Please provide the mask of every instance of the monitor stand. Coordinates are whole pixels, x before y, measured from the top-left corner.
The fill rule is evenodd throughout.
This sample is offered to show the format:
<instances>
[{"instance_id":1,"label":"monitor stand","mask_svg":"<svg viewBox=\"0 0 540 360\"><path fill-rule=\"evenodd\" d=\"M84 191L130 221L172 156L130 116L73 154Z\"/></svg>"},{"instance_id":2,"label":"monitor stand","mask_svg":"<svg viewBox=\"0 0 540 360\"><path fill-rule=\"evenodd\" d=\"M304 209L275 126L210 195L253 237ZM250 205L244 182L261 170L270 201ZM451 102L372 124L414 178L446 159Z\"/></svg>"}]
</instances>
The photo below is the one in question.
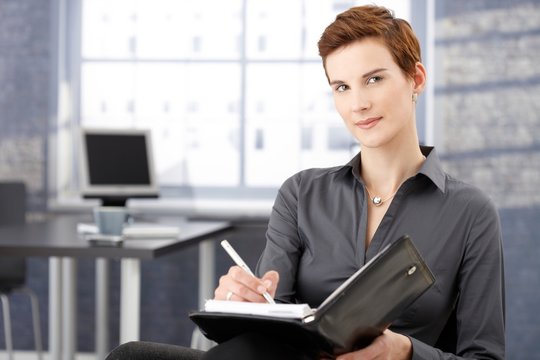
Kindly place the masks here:
<instances>
[{"instance_id":1,"label":"monitor stand","mask_svg":"<svg viewBox=\"0 0 540 360\"><path fill-rule=\"evenodd\" d=\"M125 207L128 199L127 197L116 197L113 196L109 197L101 197L101 206L120 207Z\"/></svg>"}]
</instances>

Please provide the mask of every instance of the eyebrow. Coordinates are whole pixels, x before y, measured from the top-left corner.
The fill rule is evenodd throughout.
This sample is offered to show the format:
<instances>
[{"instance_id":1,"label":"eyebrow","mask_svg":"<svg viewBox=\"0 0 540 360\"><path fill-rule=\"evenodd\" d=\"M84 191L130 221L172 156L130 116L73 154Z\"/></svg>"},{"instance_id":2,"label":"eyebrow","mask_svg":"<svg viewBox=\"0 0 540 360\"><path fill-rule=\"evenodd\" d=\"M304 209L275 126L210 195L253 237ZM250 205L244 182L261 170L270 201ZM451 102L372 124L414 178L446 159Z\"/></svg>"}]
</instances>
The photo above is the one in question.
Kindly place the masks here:
<instances>
[{"instance_id":1,"label":"eyebrow","mask_svg":"<svg viewBox=\"0 0 540 360\"><path fill-rule=\"evenodd\" d=\"M385 68L378 68L373 70L372 70L362 75L362 78L366 78L371 76L375 74L376 73L388 70Z\"/></svg>"},{"instance_id":2,"label":"eyebrow","mask_svg":"<svg viewBox=\"0 0 540 360\"><path fill-rule=\"evenodd\" d=\"M388 69L386 68L378 68L373 70L372 70L362 75L362 78L367 78L379 72L385 71ZM335 80L330 82L330 85L337 85L344 84L344 81L340 80Z\"/></svg>"}]
</instances>

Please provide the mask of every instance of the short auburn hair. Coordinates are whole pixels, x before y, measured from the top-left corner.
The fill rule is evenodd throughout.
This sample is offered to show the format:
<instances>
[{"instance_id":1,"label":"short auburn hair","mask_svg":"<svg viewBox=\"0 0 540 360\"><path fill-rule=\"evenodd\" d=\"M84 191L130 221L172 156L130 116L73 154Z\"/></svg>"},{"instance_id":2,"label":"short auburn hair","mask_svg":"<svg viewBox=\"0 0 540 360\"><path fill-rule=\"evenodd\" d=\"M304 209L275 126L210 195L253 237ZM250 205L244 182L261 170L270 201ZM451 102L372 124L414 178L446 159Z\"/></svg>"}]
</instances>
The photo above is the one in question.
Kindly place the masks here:
<instances>
[{"instance_id":1,"label":"short auburn hair","mask_svg":"<svg viewBox=\"0 0 540 360\"><path fill-rule=\"evenodd\" d=\"M412 77L415 73L416 63L421 61L421 52L419 42L410 25L407 21L395 17L392 11L384 7L369 5L353 7L337 16L335 20L324 31L318 43L319 54L322 58L324 67L326 72L326 57L337 49L368 37L381 39L391 53L397 65L402 69L404 73Z\"/></svg>"}]
</instances>

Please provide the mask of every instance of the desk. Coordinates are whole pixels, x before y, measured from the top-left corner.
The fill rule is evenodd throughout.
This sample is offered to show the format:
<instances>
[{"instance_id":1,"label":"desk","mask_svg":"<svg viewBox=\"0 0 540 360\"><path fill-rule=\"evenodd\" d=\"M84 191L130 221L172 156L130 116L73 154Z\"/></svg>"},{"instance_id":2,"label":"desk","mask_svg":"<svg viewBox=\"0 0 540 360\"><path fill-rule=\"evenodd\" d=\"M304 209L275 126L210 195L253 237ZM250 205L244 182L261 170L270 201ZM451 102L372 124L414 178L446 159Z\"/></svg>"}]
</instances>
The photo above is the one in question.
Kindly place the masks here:
<instances>
[{"instance_id":1,"label":"desk","mask_svg":"<svg viewBox=\"0 0 540 360\"><path fill-rule=\"evenodd\" d=\"M231 225L227 222L213 221L182 221L177 217L160 218L159 222L178 225L181 229L179 239L128 240L122 247L93 247L75 233L78 222L92 222L91 216L56 215L41 222L29 223L23 226L4 227L0 228L0 251L1 255L28 257L32 256L49 257L49 350L52 359L72 360L76 351L76 320L77 258L96 258L96 347L99 360L103 359L108 350L107 311L107 299L108 263L109 259L121 259L121 286L120 343L139 339L140 311L140 259L153 259L180 250L188 245L199 244L201 250L210 256L204 260L210 268L198 267L205 273L199 274L199 301L210 295L213 288L214 278L213 242L212 238L230 229Z\"/></svg>"}]
</instances>

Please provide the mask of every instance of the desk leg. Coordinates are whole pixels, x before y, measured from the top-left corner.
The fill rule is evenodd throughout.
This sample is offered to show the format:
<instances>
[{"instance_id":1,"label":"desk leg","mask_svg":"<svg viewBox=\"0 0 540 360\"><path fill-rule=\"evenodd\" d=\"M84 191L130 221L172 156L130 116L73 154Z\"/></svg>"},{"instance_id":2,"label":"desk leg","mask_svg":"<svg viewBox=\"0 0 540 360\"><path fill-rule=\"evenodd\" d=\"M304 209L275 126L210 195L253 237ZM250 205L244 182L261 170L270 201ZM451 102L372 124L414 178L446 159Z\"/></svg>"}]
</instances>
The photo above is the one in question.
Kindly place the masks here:
<instances>
[{"instance_id":1,"label":"desk leg","mask_svg":"<svg viewBox=\"0 0 540 360\"><path fill-rule=\"evenodd\" d=\"M74 258L64 257L62 260L62 276L63 308L64 314L62 328L63 326L63 348L62 355L64 360L74 360L77 347L77 301L76 297L77 291L77 260Z\"/></svg>"},{"instance_id":2,"label":"desk leg","mask_svg":"<svg viewBox=\"0 0 540 360\"><path fill-rule=\"evenodd\" d=\"M96 305L96 314L95 320L96 324L95 331L95 336L97 359L105 359L106 356L109 350L109 333L108 329L109 309L109 273L110 263L108 259L104 258L98 258L96 261L96 279L95 283L96 293L95 297Z\"/></svg>"},{"instance_id":3,"label":"desk leg","mask_svg":"<svg viewBox=\"0 0 540 360\"><path fill-rule=\"evenodd\" d=\"M215 242L211 239L202 241L199 245L199 285L198 300L200 309L204 308L205 299L210 299L214 297L215 283Z\"/></svg>"},{"instance_id":4,"label":"desk leg","mask_svg":"<svg viewBox=\"0 0 540 360\"><path fill-rule=\"evenodd\" d=\"M49 260L49 351L51 359L61 359L62 343L62 313L63 315L62 306L62 262L60 258L56 257L50 257Z\"/></svg>"},{"instance_id":5,"label":"desk leg","mask_svg":"<svg viewBox=\"0 0 540 360\"><path fill-rule=\"evenodd\" d=\"M198 295L199 309L204 308L204 304L206 299L214 298L215 282L215 243L213 239L208 239L203 241L199 245L199 283L198 281L199 288ZM199 329L196 327L192 333L191 347L202 350L209 350L215 343L203 336Z\"/></svg>"},{"instance_id":6,"label":"desk leg","mask_svg":"<svg viewBox=\"0 0 540 360\"><path fill-rule=\"evenodd\" d=\"M140 271L140 260L135 258L123 258L121 261L121 271L120 328L120 344L121 344L131 341L139 340L140 316L140 284L141 280Z\"/></svg>"}]
</instances>

